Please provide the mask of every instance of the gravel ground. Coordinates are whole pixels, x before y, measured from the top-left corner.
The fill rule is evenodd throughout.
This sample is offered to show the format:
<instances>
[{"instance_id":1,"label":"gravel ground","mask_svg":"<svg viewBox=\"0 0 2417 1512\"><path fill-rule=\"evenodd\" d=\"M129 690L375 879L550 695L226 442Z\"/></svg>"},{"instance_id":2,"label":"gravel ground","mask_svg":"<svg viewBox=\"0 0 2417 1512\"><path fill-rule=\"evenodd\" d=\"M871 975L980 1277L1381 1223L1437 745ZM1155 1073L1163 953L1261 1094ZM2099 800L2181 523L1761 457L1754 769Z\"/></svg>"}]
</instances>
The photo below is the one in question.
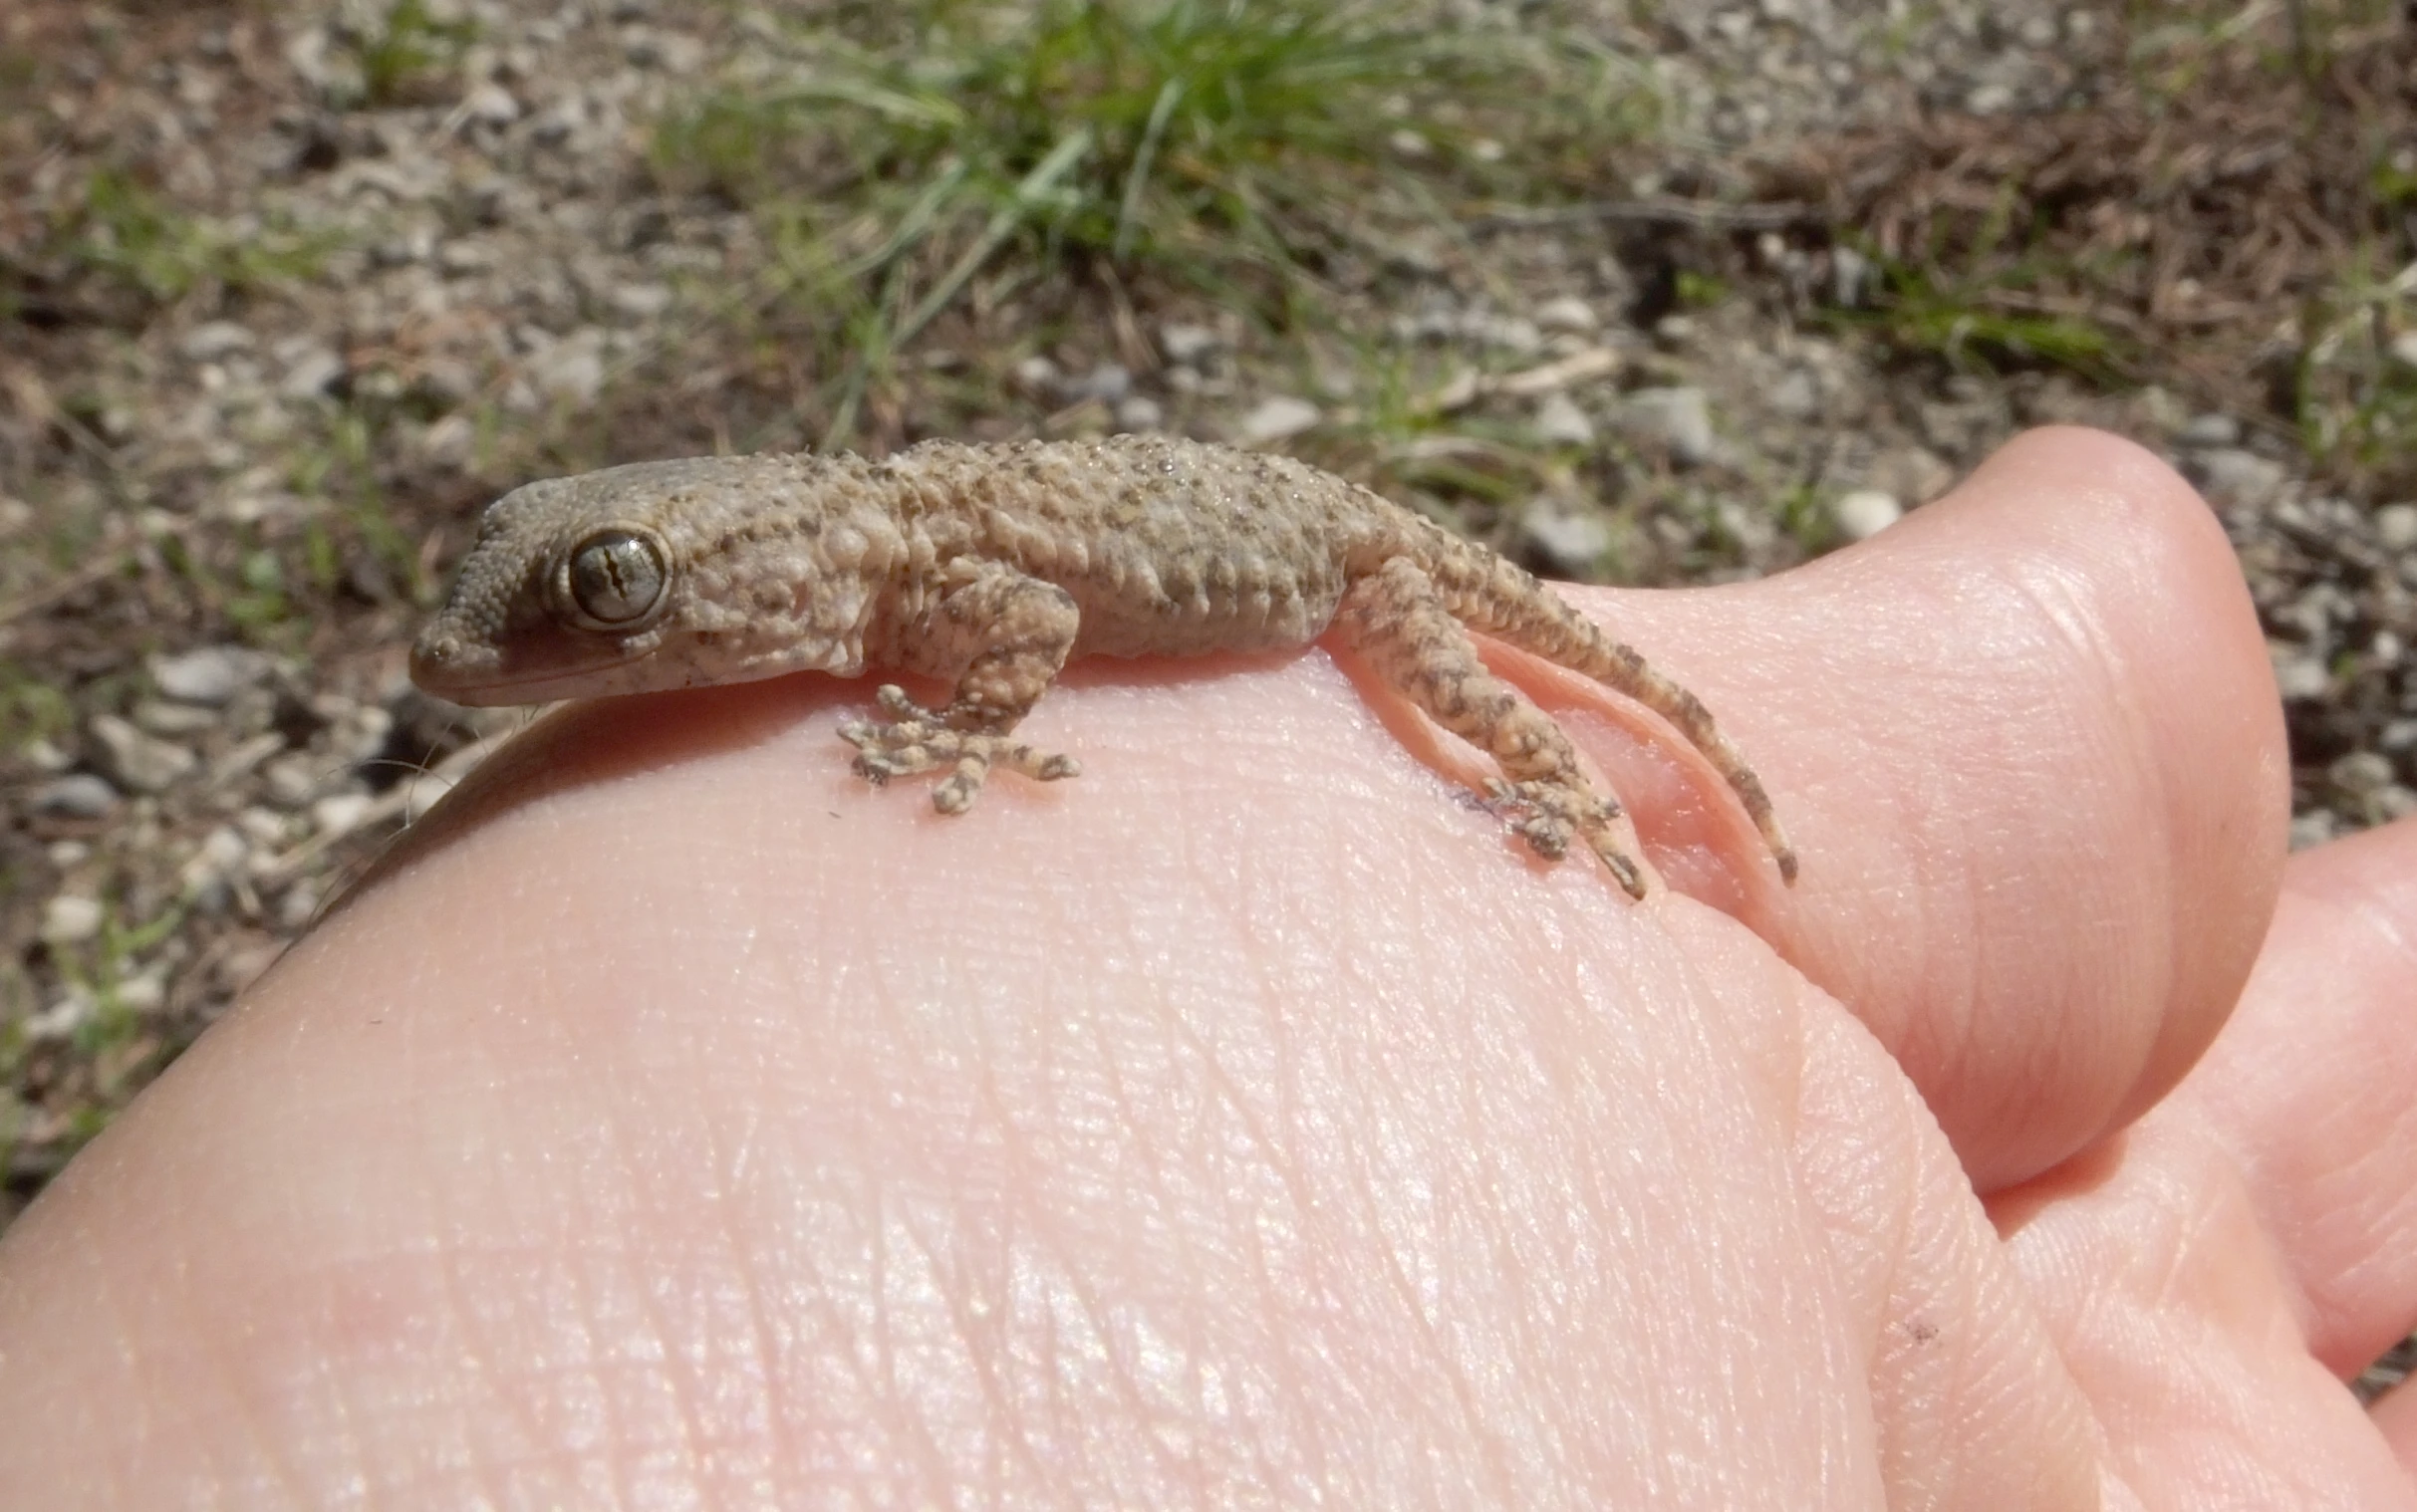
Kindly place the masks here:
<instances>
[{"instance_id":1,"label":"gravel ground","mask_svg":"<svg viewBox=\"0 0 2417 1512\"><path fill-rule=\"evenodd\" d=\"M1433 25L1499 32L1542 16L1600 48L1644 110L1529 203L1474 202L1421 226L1389 199L1272 321L1251 302L1070 256L1018 281L984 264L872 381L848 387L848 331L798 299L797 243L782 219L668 156L661 125L713 93L810 66L845 4L765 12L620 0L134 8L20 0L0 20L0 1131L4 1220L297 934L375 850L521 717L440 707L408 688L403 650L483 501L523 478L648 456L812 445L1163 428L1289 449L1369 480L1561 577L1674 584L1762 575L1876 531L1935 496L2022 425L2081 419L2165 451L2220 508L2255 588L2291 717L2302 844L2417 810L2417 506L2406 427L2417 414L2417 22L2388 19L2326 33L2318 65L2274 16L2235 37L2128 25L2125 6L2033 5L1446 5ZM2159 70L2267 69L2282 55L2303 65L2274 89L2359 113L2355 162L2284 170L2267 146L2296 126ZM1911 262L1907 246L1960 247L1959 283ZM1424 121L1386 137L1400 163L1434 151ZM2019 246L2000 229L2008 194L2031 196Z\"/></svg>"}]
</instances>

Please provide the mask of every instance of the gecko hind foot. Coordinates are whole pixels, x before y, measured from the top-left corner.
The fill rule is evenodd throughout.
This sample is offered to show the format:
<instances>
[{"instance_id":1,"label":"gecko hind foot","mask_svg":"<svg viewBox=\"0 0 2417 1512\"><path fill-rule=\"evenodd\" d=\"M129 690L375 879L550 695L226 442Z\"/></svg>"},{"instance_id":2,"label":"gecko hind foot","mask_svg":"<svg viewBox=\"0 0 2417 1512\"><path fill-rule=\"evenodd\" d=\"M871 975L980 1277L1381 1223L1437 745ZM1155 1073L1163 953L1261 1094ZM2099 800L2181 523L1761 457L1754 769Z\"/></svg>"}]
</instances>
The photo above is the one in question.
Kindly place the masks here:
<instances>
[{"instance_id":1,"label":"gecko hind foot","mask_svg":"<svg viewBox=\"0 0 2417 1512\"><path fill-rule=\"evenodd\" d=\"M1630 896L1642 899L1649 890L1648 874L1639 858L1640 848L1633 825L1618 802L1560 782L1539 779L1514 783L1495 778L1486 784L1490 804L1537 855L1556 862L1566 856L1572 837L1582 837Z\"/></svg>"},{"instance_id":2,"label":"gecko hind foot","mask_svg":"<svg viewBox=\"0 0 2417 1512\"><path fill-rule=\"evenodd\" d=\"M888 723L856 718L843 721L837 733L858 750L852 769L878 787L892 779L952 766L953 770L934 789L934 807L942 814L961 814L971 807L992 767L1004 768L1041 782L1079 776L1079 764L1069 756L1041 751L1005 735L958 729L910 701L900 687L885 685L877 695L884 711L895 717Z\"/></svg>"}]
</instances>

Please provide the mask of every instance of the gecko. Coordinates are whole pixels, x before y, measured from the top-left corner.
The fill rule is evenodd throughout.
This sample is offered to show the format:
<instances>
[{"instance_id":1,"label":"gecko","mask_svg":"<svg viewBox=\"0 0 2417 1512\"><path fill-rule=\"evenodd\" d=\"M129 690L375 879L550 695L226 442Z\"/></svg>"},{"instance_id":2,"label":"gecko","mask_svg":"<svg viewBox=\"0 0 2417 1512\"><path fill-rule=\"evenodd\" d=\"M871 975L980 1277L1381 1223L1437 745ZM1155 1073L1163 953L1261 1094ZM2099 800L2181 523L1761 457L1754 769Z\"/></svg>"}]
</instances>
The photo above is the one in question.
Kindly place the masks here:
<instances>
[{"instance_id":1,"label":"gecko","mask_svg":"<svg viewBox=\"0 0 2417 1512\"><path fill-rule=\"evenodd\" d=\"M932 799L941 814L964 814L996 768L1048 783L1078 775L1076 760L1019 742L1014 733L1069 659L1261 651L1307 645L1332 629L1391 688L1497 764L1488 803L1537 855L1556 861L1582 841L1633 897L1650 890L1632 821L1585 772L1567 735L1547 713L1482 664L1473 630L1586 675L1668 720L1726 780L1789 883L1798 866L1761 782L1701 701L1510 561L1360 485L1288 457L1152 434L1098 440L979 444L932 439L879 460L846 453L708 457L637 463L519 486L487 507L449 595L411 649L410 676L424 690L463 705L523 704L729 683L812 669L853 679L873 669L931 677L952 688L944 705L928 710L893 683L876 691L881 717L843 721L855 771L873 783L943 769Z\"/></svg>"}]
</instances>

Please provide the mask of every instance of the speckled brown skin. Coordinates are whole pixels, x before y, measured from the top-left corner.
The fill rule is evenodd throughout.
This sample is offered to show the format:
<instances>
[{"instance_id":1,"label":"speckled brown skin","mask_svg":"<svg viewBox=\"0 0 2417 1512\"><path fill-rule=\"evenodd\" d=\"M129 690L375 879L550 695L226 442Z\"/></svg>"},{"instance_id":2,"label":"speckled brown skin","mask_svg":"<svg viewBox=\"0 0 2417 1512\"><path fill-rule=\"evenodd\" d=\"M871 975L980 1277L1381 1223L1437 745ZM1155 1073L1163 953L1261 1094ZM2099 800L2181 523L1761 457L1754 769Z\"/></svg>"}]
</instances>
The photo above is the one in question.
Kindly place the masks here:
<instances>
[{"instance_id":1,"label":"speckled brown skin","mask_svg":"<svg viewBox=\"0 0 2417 1512\"><path fill-rule=\"evenodd\" d=\"M1152 435L982 447L935 440L890 457L772 455L644 463L524 486L490 506L449 600L413 647L412 677L429 691L467 704L521 703L732 682L812 668L852 677L874 668L930 675L954 688L943 708L923 710L892 685L878 695L887 720L844 723L860 772L874 781L946 767L934 801L946 814L967 809L993 766L1047 781L1077 774L1074 761L1015 742L1011 734L1070 657L1246 651L1306 644L1335 624L1374 668L1440 724L1492 755L1503 772L1490 794L1535 852L1557 859L1580 837L1639 897L1649 885L1627 818L1585 775L1566 736L1544 712L1480 664L1472 628L1597 679L1669 719L1728 779L1790 882L1796 865L1760 783L1700 702L1516 567L1359 486L1291 459Z\"/></svg>"}]
</instances>

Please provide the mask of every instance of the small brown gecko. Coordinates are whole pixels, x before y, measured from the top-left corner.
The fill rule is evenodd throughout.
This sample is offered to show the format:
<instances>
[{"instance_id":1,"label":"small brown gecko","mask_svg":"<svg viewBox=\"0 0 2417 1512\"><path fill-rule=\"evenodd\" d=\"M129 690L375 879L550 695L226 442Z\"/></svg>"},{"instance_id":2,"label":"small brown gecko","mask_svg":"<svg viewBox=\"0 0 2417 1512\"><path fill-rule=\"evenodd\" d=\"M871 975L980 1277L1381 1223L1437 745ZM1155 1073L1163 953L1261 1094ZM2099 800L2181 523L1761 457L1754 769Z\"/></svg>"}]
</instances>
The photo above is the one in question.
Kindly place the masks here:
<instances>
[{"instance_id":1,"label":"small brown gecko","mask_svg":"<svg viewBox=\"0 0 2417 1512\"><path fill-rule=\"evenodd\" d=\"M935 677L953 686L946 706L927 711L894 685L878 689L885 720L843 723L857 772L874 782L945 767L934 804L945 815L966 811L994 766L1046 782L1078 774L1074 760L1017 742L1012 733L1070 657L1248 651L1308 644L1331 627L1417 707L1499 764L1488 795L1534 852L1557 860L1581 837L1633 896L1648 891L1633 829L1618 803L1592 785L1559 725L1480 662L1472 629L1597 679L1674 723L1731 785L1790 882L1797 864L1760 782L1700 701L1515 566L1364 488L1292 459L1159 436L993 446L931 440L888 458L787 454L648 462L528 484L488 507L447 603L414 644L410 673L423 689L463 704L511 704L719 684L814 669L854 678L872 667Z\"/></svg>"}]
</instances>

